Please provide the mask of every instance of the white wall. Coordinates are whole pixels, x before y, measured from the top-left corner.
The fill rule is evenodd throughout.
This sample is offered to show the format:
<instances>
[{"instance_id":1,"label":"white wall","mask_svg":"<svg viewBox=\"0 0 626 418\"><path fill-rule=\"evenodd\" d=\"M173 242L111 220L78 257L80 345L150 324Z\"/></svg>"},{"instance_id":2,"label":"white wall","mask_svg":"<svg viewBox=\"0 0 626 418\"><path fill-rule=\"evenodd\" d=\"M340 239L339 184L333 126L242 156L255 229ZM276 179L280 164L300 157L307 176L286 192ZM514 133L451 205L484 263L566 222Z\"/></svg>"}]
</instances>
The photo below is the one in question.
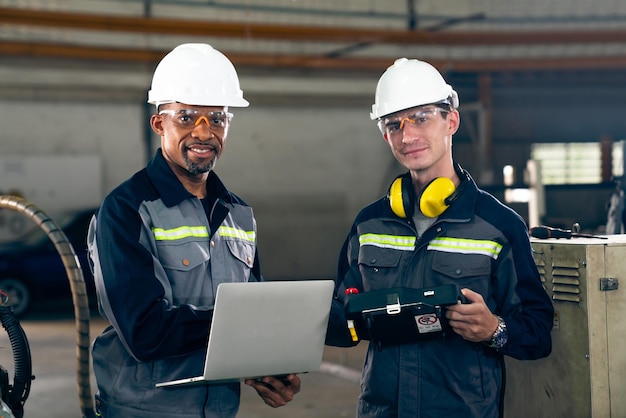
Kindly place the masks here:
<instances>
[{"instance_id":1,"label":"white wall","mask_svg":"<svg viewBox=\"0 0 626 418\"><path fill-rule=\"evenodd\" d=\"M102 165L102 174L101 183L93 186L107 192L115 184L120 182L141 165L145 155L142 129L143 115L139 106L122 103L111 104L63 101L34 101L0 100L0 107L0 156L4 157L35 156L39 157L96 155L101 157ZM85 176L85 181L93 181L92 176ZM81 178L81 172L76 172L72 175ZM58 182L63 182L64 178L60 177ZM54 182L50 178L46 182ZM28 195L24 198L34 198Z\"/></svg>"},{"instance_id":2,"label":"white wall","mask_svg":"<svg viewBox=\"0 0 626 418\"><path fill-rule=\"evenodd\" d=\"M284 106L256 109L236 110L224 155L218 163L216 171L231 189L254 207L259 225L259 239L264 271L276 277L287 278L291 276L331 276L336 266L337 254L354 216L361 207L381 195L393 178L389 171L395 169L391 154L366 110L353 108L313 107L295 104L289 107Z\"/></svg>"}]
</instances>

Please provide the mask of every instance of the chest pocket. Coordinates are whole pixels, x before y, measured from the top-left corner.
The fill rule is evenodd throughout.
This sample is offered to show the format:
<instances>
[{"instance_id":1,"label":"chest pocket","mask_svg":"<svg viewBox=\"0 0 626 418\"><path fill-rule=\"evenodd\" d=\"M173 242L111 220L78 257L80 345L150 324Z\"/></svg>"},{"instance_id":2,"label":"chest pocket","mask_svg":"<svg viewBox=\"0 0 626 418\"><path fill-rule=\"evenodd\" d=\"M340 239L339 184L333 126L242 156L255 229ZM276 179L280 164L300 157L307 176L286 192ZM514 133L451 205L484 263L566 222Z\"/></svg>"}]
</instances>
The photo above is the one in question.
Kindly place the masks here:
<instances>
[{"instance_id":1,"label":"chest pocket","mask_svg":"<svg viewBox=\"0 0 626 418\"><path fill-rule=\"evenodd\" d=\"M374 267L393 267L397 266L402 255L411 253L415 250L416 236L410 236L392 235L382 234L366 233L359 236L359 250L358 263Z\"/></svg>"},{"instance_id":2,"label":"chest pocket","mask_svg":"<svg viewBox=\"0 0 626 418\"><path fill-rule=\"evenodd\" d=\"M197 242L188 242L175 244L169 243L165 245L159 245L159 254L161 262L164 268L171 270L188 271L192 270L200 265L206 264L210 258L210 253L206 247L206 243L202 244Z\"/></svg>"},{"instance_id":3,"label":"chest pocket","mask_svg":"<svg viewBox=\"0 0 626 418\"><path fill-rule=\"evenodd\" d=\"M427 249L433 258L432 267L434 281L438 283L456 283L461 286L467 286L478 292L486 292L491 276L492 262L498 259L503 245L495 241L448 237L437 237L429 243Z\"/></svg>"},{"instance_id":4,"label":"chest pocket","mask_svg":"<svg viewBox=\"0 0 626 418\"><path fill-rule=\"evenodd\" d=\"M359 237L359 250L358 259L359 269L361 273L365 290L371 290L389 287L399 280L399 272L401 267L403 258L411 257L415 248L416 237L412 236L399 236L372 234L364 234Z\"/></svg>"},{"instance_id":5,"label":"chest pocket","mask_svg":"<svg viewBox=\"0 0 626 418\"><path fill-rule=\"evenodd\" d=\"M218 229L218 233L221 239L223 239L226 244L229 251L234 258L245 264L248 268L252 268L254 263L254 258L256 247L255 241L256 239L256 235L254 231L245 231L241 229L226 226L222 226Z\"/></svg>"},{"instance_id":6,"label":"chest pocket","mask_svg":"<svg viewBox=\"0 0 626 418\"><path fill-rule=\"evenodd\" d=\"M359 251L358 260L359 265L373 269L398 267L401 256L401 251L390 249L383 249L370 246L361 246Z\"/></svg>"},{"instance_id":7,"label":"chest pocket","mask_svg":"<svg viewBox=\"0 0 626 418\"><path fill-rule=\"evenodd\" d=\"M482 255L470 254L452 254L436 252L433 258L432 270L436 272L454 279L477 276L489 276L491 272L491 259Z\"/></svg>"},{"instance_id":8,"label":"chest pocket","mask_svg":"<svg viewBox=\"0 0 626 418\"><path fill-rule=\"evenodd\" d=\"M255 248L254 244L242 241L229 239L225 241L230 252L233 257L237 259L243 263L249 268L253 268Z\"/></svg>"},{"instance_id":9,"label":"chest pocket","mask_svg":"<svg viewBox=\"0 0 626 418\"><path fill-rule=\"evenodd\" d=\"M158 228L153 229L154 236L156 240L159 258L163 267L169 270L189 271L201 265L208 263L210 256L208 249L208 232L206 227L183 227L170 230L165 230Z\"/></svg>"},{"instance_id":10,"label":"chest pocket","mask_svg":"<svg viewBox=\"0 0 626 418\"><path fill-rule=\"evenodd\" d=\"M446 237L439 237L430 242L427 249L433 253L433 260L432 267L433 271L453 280L483 277L488 277L491 275L492 261L497 259L502 249L502 245L494 241L465 239Z\"/></svg>"}]
</instances>

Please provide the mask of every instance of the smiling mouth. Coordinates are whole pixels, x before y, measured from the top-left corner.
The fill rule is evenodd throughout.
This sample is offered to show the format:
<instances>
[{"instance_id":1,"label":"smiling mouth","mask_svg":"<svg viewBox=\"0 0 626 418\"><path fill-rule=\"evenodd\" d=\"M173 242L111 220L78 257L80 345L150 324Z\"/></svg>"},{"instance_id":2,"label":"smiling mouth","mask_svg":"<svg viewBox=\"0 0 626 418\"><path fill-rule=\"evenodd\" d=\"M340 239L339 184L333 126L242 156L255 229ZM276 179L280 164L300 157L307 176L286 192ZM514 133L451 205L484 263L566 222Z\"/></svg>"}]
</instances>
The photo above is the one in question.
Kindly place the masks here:
<instances>
[{"instance_id":1,"label":"smiling mouth","mask_svg":"<svg viewBox=\"0 0 626 418\"><path fill-rule=\"evenodd\" d=\"M211 146L190 146L186 149L196 155L201 156L207 156L215 154L217 154L217 150L215 147Z\"/></svg>"},{"instance_id":2,"label":"smiling mouth","mask_svg":"<svg viewBox=\"0 0 626 418\"><path fill-rule=\"evenodd\" d=\"M414 148L410 149L406 149L401 152L405 155L409 155L416 154L424 152L427 148Z\"/></svg>"}]
</instances>

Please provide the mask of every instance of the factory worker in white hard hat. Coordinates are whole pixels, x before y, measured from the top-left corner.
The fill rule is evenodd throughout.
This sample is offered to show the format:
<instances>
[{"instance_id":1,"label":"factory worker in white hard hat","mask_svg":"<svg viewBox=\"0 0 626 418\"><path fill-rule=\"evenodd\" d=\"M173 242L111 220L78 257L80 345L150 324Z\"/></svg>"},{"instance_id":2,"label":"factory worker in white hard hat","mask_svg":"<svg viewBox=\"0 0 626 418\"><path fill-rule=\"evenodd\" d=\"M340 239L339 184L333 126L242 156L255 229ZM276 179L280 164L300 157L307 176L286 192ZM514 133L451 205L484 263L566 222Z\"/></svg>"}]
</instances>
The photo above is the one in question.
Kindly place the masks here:
<instances>
[{"instance_id":1,"label":"factory worker in white hard hat","mask_svg":"<svg viewBox=\"0 0 626 418\"><path fill-rule=\"evenodd\" d=\"M167 54L156 67L147 101L155 106L149 124L161 140L160 147L147 166L117 187L106 197L91 223L88 238L90 265L95 277L100 313L112 324L94 340L92 351L93 367L98 387L96 402L97 415L106 418L216 418L235 417L239 408L241 385L239 381L208 384L160 386L164 382L202 375L217 288L223 282L262 281L257 249L256 222L251 208L225 185L215 171L216 164L223 152L233 118L232 108L249 106L241 90L236 70L228 58L208 44L181 44ZM247 381L270 407L284 406L300 389L300 378L294 374ZM249 347L250 355L254 356L255 347Z\"/></svg>"}]
</instances>

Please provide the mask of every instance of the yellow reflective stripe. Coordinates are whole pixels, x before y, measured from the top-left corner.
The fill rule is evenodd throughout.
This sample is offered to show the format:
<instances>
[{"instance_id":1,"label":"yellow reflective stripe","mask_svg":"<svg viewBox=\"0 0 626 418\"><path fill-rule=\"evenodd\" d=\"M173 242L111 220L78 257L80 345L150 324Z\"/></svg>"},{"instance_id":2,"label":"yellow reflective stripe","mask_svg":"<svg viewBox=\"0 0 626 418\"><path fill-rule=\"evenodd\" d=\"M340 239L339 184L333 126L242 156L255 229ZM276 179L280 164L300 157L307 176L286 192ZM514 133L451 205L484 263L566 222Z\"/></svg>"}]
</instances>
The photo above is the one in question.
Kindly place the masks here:
<instances>
[{"instance_id":1,"label":"yellow reflective stripe","mask_svg":"<svg viewBox=\"0 0 626 418\"><path fill-rule=\"evenodd\" d=\"M363 234L359 236L359 240L360 246L370 245L382 248L386 248L404 251L415 251L416 236L401 236L378 234L369 233L367 234Z\"/></svg>"},{"instance_id":2,"label":"yellow reflective stripe","mask_svg":"<svg viewBox=\"0 0 626 418\"><path fill-rule=\"evenodd\" d=\"M453 253L476 254L485 255L495 259L497 258L503 247L502 245L494 241L486 240L477 240L457 238L447 237L437 237L430 242L427 249Z\"/></svg>"},{"instance_id":3,"label":"yellow reflective stripe","mask_svg":"<svg viewBox=\"0 0 626 418\"><path fill-rule=\"evenodd\" d=\"M178 240L190 237L203 237L208 238L209 234L206 226L181 226L181 227L170 229L156 228L152 228L154 236L157 241L167 241Z\"/></svg>"},{"instance_id":4,"label":"yellow reflective stripe","mask_svg":"<svg viewBox=\"0 0 626 418\"><path fill-rule=\"evenodd\" d=\"M252 242L254 242L256 236L255 231L245 231L241 229L231 227L223 226L218 227L218 234L223 237L232 237Z\"/></svg>"}]
</instances>

